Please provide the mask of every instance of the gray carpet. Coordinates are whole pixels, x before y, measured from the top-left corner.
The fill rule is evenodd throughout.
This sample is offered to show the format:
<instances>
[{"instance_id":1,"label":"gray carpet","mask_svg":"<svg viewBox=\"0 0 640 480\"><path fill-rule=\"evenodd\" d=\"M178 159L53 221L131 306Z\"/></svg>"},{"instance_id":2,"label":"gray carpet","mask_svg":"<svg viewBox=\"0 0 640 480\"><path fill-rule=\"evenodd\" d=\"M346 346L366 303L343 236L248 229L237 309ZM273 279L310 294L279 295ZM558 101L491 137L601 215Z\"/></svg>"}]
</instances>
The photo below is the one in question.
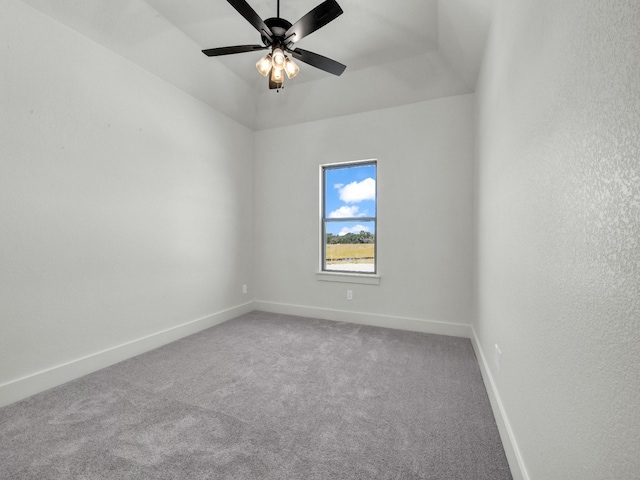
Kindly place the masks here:
<instances>
[{"instance_id":1,"label":"gray carpet","mask_svg":"<svg viewBox=\"0 0 640 480\"><path fill-rule=\"evenodd\" d=\"M0 409L0 479L284 479L503 480L511 476L470 340L297 317L254 312L6 407Z\"/></svg>"}]
</instances>

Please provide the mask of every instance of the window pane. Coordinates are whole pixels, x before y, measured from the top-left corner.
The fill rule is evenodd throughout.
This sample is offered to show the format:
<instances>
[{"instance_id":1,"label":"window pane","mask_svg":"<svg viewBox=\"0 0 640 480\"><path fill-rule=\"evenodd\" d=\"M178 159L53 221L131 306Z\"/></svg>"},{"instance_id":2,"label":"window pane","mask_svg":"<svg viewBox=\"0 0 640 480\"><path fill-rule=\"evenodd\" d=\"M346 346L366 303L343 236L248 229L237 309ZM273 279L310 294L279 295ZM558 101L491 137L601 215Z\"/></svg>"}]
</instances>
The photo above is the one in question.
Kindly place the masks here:
<instances>
[{"instance_id":1,"label":"window pane","mask_svg":"<svg viewBox=\"0 0 640 480\"><path fill-rule=\"evenodd\" d=\"M358 222L336 221L326 220L325 225L325 270L336 271L364 272L369 273L375 272L375 222L371 221L365 222Z\"/></svg>"},{"instance_id":2,"label":"window pane","mask_svg":"<svg viewBox=\"0 0 640 480\"><path fill-rule=\"evenodd\" d=\"M370 164L325 169L324 218L348 218L367 217L371 218L376 216L376 164Z\"/></svg>"}]
</instances>

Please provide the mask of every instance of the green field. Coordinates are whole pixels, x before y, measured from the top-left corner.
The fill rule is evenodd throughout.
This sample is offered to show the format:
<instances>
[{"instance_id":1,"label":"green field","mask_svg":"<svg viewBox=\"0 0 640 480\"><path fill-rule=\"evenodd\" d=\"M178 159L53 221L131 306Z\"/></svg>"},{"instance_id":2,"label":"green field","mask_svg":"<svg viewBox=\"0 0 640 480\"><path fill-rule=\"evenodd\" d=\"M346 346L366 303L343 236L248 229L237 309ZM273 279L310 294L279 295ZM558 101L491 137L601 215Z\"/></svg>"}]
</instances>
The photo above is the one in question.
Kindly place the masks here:
<instances>
[{"instance_id":1,"label":"green field","mask_svg":"<svg viewBox=\"0 0 640 480\"><path fill-rule=\"evenodd\" d=\"M326 261L327 265L345 263L373 263L374 259L375 245L371 243L367 244L330 244L326 245Z\"/></svg>"}]
</instances>

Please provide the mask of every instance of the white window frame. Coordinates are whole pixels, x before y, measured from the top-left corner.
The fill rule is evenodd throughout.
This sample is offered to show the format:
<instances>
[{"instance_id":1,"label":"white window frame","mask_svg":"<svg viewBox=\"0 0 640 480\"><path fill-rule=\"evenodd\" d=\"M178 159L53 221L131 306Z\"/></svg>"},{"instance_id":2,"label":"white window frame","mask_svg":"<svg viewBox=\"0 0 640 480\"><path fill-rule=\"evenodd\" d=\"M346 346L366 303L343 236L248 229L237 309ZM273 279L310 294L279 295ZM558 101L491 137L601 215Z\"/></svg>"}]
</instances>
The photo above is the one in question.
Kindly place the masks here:
<instances>
[{"instance_id":1,"label":"white window frame","mask_svg":"<svg viewBox=\"0 0 640 480\"><path fill-rule=\"evenodd\" d=\"M317 280L325 281L379 285L380 281L378 257L378 159L368 159L367 160L351 161L326 164L320 165L319 171L320 183L320 203L319 221L320 243L319 270L316 275ZM375 216L369 217L362 217L331 219L326 218L325 197L326 188L325 181L326 177L325 170L364 166L366 165L375 165L376 171L376 201ZM326 253L326 221L335 222L373 222L375 235L374 250L374 272L357 272L334 270L326 270L326 261L325 257Z\"/></svg>"}]
</instances>

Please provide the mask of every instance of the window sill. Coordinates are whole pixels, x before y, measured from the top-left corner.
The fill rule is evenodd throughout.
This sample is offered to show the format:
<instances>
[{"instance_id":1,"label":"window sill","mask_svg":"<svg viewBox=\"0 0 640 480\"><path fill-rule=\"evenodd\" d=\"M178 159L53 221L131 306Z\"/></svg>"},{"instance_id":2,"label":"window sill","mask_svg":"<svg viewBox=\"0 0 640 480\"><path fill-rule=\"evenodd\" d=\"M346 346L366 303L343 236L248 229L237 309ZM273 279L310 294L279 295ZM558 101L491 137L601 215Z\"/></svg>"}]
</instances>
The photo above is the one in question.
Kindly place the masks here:
<instances>
[{"instance_id":1,"label":"window sill","mask_svg":"<svg viewBox=\"0 0 640 480\"><path fill-rule=\"evenodd\" d=\"M325 272L316 272L316 279L319 281L324 281L346 283L364 284L371 285L379 285L381 278L378 274L361 274L337 272Z\"/></svg>"}]
</instances>

